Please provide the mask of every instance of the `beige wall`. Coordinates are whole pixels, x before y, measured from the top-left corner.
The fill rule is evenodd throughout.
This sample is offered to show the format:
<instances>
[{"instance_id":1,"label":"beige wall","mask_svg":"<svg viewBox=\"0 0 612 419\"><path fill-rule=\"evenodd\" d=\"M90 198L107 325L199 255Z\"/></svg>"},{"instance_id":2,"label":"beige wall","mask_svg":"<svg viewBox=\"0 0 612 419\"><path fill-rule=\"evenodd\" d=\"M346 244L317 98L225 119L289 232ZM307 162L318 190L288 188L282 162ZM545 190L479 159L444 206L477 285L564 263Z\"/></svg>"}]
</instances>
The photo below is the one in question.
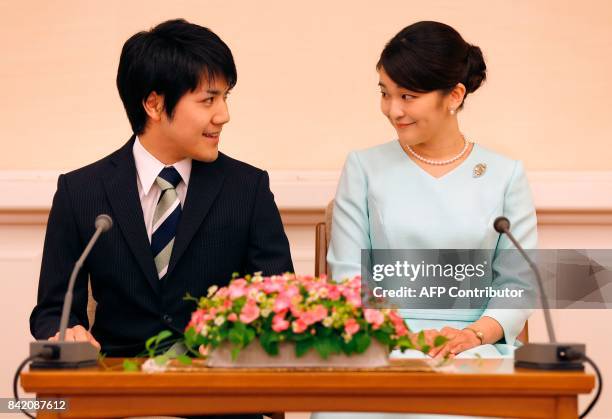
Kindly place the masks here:
<instances>
[{"instance_id":1,"label":"beige wall","mask_svg":"<svg viewBox=\"0 0 612 419\"><path fill-rule=\"evenodd\" d=\"M526 161L531 169L612 170L608 91L612 91L612 6L608 0L567 1L563 0L366 1L238 1L234 0L196 1L16 1L0 0L0 91L2 95L0 118L0 169L65 169L78 167L116 149L131 134L114 83L120 48L128 36L168 18L181 17L211 27L233 48L240 79L231 99L232 120L222 138L222 151L269 169L338 169L350 149L365 147L391 139L393 132L378 110L377 76L373 67L385 42L404 25L423 19L439 20L455 26L468 41L482 46L490 69L488 83L470 99L461 118L464 131L471 139Z\"/></svg>"},{"instance_id":2,"label":"beige wall","mask_svg":"<svg viewBox=\"0 0 612 419\"><path fill-rule=\"evenodd\" d=\"M602 182L588 181L599 177L583 171L612 170L612 124L607 96L612 89L612 1L519 0L343 1L235 1L87 0L37 2L0 0L0 145L0 271L4 276L0 298L0 317L7 319L3 337L12 344L2 349L0 367L0 396L9 396L12 369L24 355L30 338L26 324L35 296L46 210L53 187L39 171L74 169L113 151L131 134L114 83L120 47L128 36L168 18L181 17L207 26L217 32L234 51L240 79L229 103L232 121L224 132L221 148L230 155L274 171L311 169L317 186L321 170L339 170L348 151L392 139L394 133L378 111L377 75L373 69L384 43L403 26L422 19L440 20L456 27L468 41L482 46L489 66L489 81L469 100L460 120L467 137L526 162L528 168L535 171L555 169L562 173L534 191L540 208L553 210L540 230L544 247L610 247L612 220L609 173ZM319 215L308 213L330 198L334 188L326 184L324 197L295 187L292 178L303 179L303 172L278 177L272 185L281 207L309 211L295 214L288 232L299 269L306 274L312 266L312 224ZM612 363L607 357L610 340L608 331L612 310L600 311L567 311L555 313L560 339L587 342L590 354L601 363L607 378L612 371ZM531 319L531 337L539 342L546 338L540 313ZM604 396L593 417L612 417L612 398ZM582 408L591 396L580 397ZM296 195L286 198L282 187ZM576 198L581 190L587 194L584 200ZM15 200L8 190L22 193Z\"/></svg>"}]
</instances>

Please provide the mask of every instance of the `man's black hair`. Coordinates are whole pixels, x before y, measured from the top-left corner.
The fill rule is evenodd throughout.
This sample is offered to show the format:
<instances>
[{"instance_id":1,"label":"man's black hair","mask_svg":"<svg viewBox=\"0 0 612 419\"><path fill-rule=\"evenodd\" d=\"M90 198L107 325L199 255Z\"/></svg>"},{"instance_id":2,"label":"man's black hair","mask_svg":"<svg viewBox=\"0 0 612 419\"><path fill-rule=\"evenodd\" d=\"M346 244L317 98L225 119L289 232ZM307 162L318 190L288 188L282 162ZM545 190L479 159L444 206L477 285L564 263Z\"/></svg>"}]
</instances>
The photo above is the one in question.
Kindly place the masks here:
<instances>
[{"instance_id":1,"label":"man's black hair","mask_svg":"<svg viewBox=\"0 0 612 419\"><path fill-rule=\"evenodd\" d=\"M204 75L210 82L217 78L221 78L226 81L230 90L237 82L237 72L230 48L214 33L205 27L190 23L182 19L165 21L150 30L137 33L128 39L122 49L117 76L117 87L134 134L142 134L146 124L147 116L142 103L153 92L164 96L164 110L171 119L175 107L180 98L188 91L194 91L199 85Z\"/></svg>"}]
</instances>

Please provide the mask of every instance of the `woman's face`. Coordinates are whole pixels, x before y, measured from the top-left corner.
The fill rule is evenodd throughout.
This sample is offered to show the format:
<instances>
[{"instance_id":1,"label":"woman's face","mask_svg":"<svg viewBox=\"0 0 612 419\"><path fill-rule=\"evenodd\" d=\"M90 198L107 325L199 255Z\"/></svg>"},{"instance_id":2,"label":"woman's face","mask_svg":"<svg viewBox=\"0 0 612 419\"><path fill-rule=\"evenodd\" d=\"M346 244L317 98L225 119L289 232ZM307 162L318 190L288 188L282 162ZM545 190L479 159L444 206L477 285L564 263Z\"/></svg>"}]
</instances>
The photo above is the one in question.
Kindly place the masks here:
<instances>
[{"instance_id":1,"label":"woman's face","mask_svg":"<svg viewBox=\"0 0 612 419\"><path fill-rule=\"evenodd\" d=\"M379 70L379 86L381 90L381 109L383 113L389 120L397 132L400 142L409 145L415 145L429 140L445 130L446 124L450 123L454 117L449 111L451 99L438 91L423 93L414 92L397 85L387 74L382 66Z\"/></svg>"}]
</instances>

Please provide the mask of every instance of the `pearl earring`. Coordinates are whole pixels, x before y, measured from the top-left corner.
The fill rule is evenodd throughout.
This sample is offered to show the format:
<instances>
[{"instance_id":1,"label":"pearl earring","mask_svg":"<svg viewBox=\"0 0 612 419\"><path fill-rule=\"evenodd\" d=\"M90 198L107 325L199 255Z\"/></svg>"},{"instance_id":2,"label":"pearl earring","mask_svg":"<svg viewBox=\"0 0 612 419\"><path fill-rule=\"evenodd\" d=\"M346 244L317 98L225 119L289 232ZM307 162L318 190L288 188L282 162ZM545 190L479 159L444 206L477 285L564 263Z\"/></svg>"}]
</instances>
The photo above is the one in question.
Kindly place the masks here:
<instances>
[{"instance_id":1,"label":"pearl earring","mask_svg":"<svg viewBox=\"0 0 612 419\"><path fill-rule=\"evenodd\" d=\"M455 109L450 108L452 109L450 109L450 114L453 115L455 114Z\"/></svg>"}]
</instances>

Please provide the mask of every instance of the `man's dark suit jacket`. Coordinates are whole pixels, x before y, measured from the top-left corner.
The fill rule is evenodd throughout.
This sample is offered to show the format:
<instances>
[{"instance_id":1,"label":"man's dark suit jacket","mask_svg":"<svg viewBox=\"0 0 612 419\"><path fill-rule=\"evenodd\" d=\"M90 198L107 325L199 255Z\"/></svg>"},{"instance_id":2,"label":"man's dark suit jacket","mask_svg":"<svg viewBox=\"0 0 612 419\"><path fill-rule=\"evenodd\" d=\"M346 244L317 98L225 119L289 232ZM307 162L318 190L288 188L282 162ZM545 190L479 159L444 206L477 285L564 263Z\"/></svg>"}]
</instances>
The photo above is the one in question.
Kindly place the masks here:
<instances>
[{"instance_id":1,"label":"man's dark suit jacket","mask_svg":"<svg viewBox=\"0 0 612 419\"><path fill-rule=\"evenodd\" d=\"M69 326L80 325L89 328L86 311L88 295L87 278L89 274L94 298L98 302L92 333L108 356L136 356L143 350L146 339L167 328L182 334L195 307L193 302L182 300L187 293L197 297L205 295L210 285L226 285L233 273L238 271L241 275L261 271L266 275L293 271L289 246L277 207L269 187L269 179L266 172L221 154L214 163L193 162L188 188L167 274L162 282L158 278L146 230L137 187L137 175L132 149L134 141L133 136L125 146L98 162L59 177L47 227L38 292L38 300L30 318L31 332L36 339L47 339L57 332L64 298L71 270L94 231L94 221L97 215L103 213L110 215L114 221L113 228L101 236L85 263L77 279Z\"/></svg>"}]
</instances>

